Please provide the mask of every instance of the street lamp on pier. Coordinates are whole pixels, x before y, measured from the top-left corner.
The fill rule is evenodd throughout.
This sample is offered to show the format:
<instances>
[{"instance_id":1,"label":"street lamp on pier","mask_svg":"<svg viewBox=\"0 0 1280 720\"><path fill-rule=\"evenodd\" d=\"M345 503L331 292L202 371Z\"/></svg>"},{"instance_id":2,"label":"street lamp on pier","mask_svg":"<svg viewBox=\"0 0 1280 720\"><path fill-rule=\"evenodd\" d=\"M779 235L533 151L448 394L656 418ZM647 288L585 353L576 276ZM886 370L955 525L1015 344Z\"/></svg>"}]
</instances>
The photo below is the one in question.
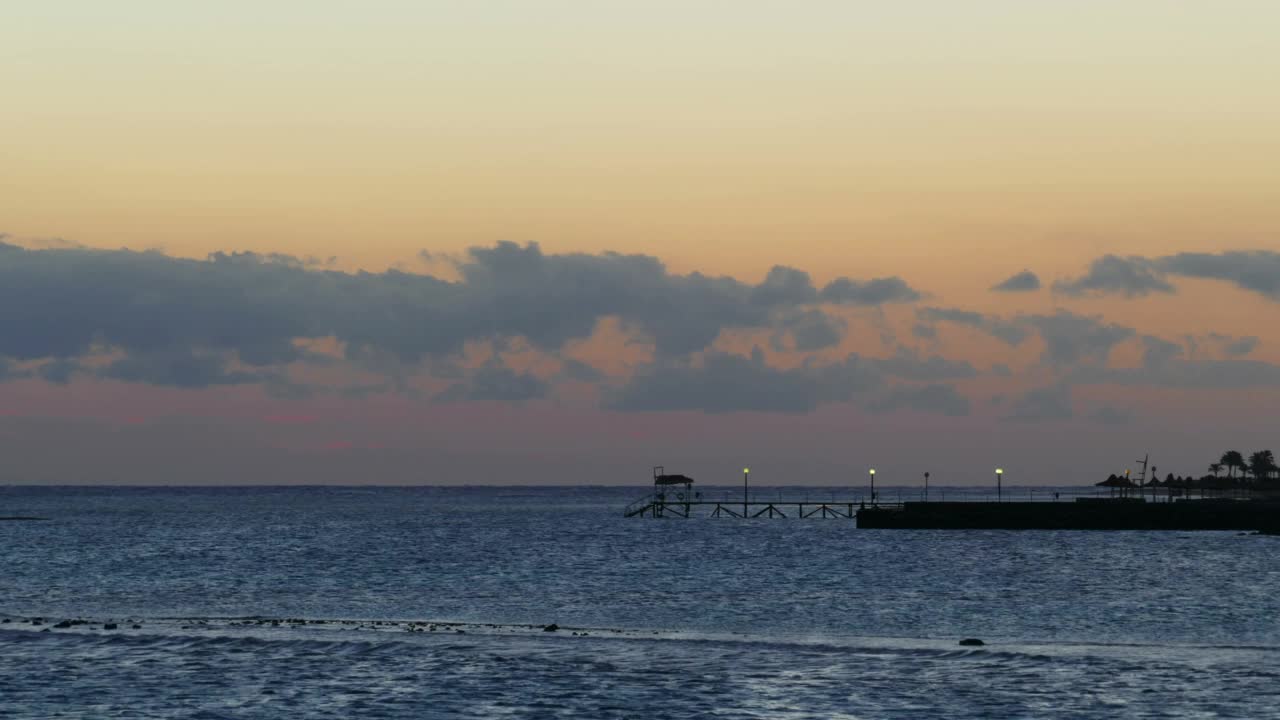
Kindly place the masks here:
<instances>
[{"instance_id":1,"label":"street lamp on pier","mask_svg":"<svg viewBox=\"0 0 1280 720\"><path fill-rule=\"evenodd\" d=\"M1002 476L1004 472L1002 468L996 468L997 486L997 498L998 502L1002 502Z\"/></svg>"},{"instance_id":2,"label":"street lamp on pier","mask_svg":"<svg viewBox=\"0 0 1280 720\"><path fill-rule=\"evenodd\" d=\"M870 492L872 504L874 505L876 501L875 480L876 471L873 467L869 470L870 482Z\"/></svg>"}]
</instances>

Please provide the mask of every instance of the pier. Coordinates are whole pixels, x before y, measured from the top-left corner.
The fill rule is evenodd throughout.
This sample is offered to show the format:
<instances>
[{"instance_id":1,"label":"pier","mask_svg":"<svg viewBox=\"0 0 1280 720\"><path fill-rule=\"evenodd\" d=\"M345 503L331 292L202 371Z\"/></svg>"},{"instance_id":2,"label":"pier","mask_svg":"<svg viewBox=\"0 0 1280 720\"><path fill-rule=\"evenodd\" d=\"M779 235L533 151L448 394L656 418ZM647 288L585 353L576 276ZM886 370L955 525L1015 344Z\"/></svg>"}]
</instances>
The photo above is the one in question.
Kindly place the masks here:
<instances>
[{"instance_id":1,"label":"pier","mask_svg":"<svg viewBox=\"0 0 1280 720\"><path fill-rule=\"evenodd\" d=\"M853 502L839 502L812 500L808 501L751 500L745 501L719 500L669 500L646 497L634 502L624 510L624 517L672 517L689 518L700 514L708 517L757 518L831 518L856 519L860 504Z\"/></svg>"},{"instance_id":2,"label":"pier","mask_svg":"<svg viewBox=\"0 0 1280 720\"><path fill-rule=\"evenodd\" d=\"M748 486L749 470L744 469L744 485L741 495L728 491L714 491L718 499L694 490L694 479L683 475L668 475L661 466L654 468L654 489L622 510L625 518L726 518L835 519L854 520L859 529L1152 530L1223 530L1280 532L1280 497L1192 497L1176 489L1148 494L1125 488L1106 487L1108 494L1084 490L1077 493L1030 489L1017 492L997 486L997 493L990 497L976 497L971 493L953 493L950 500L935 487L933 497L908 490L898 495L896 502L880 502L884 494L872 490L866 495L838 498L833 490L829 499L802 498L764 497L769 491L753 496Z\"/></svg>"},{"instance_id":3,"label":"pier","mask_svg":"<svg viewBox=\"0 0 1280 720\"><path fill-rule=\"evenodd\" d=\"M644 517L659 518L668 517L689 518L698 515L717 518L832 518L855 519L859 508L864 504L860 499L836 501L834 497L827 501L804 499L784 500L780 497L772 500L751 499L748 485L749 469L744 468L744 483L742 499L730 499L727 493L719 500L704 497L702 493L693 489L694 479L681 474L666 474L664 466L654 466L653 471L653 490L630 504L623 511L624 517Z\"/></svg>"},{"instance_id":4,"label":"pier","mask_svg":"<svg viewBox=\"0 0 1280 720\"><path fill-rule=\"evenodd\" d=\"M1276 524L1276 518L1280 516L1280 500L1185 499L1168 502L1149 502L1142 498L1104 499L1077 498L1075 502L908 502L897 506L869 507L859 511L857 518L859 528L890 529L997 529L1020 530L1045 529L1068 530L1165 530L1184 531L1207 530L1260 530Z\"/></svg>"}]
</instances>

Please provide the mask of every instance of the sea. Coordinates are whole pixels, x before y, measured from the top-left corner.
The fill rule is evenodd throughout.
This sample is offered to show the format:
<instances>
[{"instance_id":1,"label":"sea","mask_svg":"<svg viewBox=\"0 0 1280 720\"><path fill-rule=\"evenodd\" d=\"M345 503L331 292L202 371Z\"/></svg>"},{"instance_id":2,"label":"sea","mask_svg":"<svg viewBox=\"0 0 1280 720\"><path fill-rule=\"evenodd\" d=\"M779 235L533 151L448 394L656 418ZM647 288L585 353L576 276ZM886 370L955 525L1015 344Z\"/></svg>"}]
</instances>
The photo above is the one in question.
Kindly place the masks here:
<instances>
[{"instance_id":1,"label":"sea","mask_svg":"<svg viewBox=\"0 0 1280 720\"><path fill-rule=\"evenodd\" d=\"M859 530L850 519L623 518L622 509L645 490L637 487L0 487L0 516L39 516L45 520L0 522L0 718L1280 718L1280 538L1235 532L1122 532ZM757 489L758 496L839 498L842 491L822 488ZM1005 493L1049 493L1052 489L1005 488ZM957 500L970 490L937 488ZM741 497L720 487L707 496Z\"/></svg>"}]
</instances>

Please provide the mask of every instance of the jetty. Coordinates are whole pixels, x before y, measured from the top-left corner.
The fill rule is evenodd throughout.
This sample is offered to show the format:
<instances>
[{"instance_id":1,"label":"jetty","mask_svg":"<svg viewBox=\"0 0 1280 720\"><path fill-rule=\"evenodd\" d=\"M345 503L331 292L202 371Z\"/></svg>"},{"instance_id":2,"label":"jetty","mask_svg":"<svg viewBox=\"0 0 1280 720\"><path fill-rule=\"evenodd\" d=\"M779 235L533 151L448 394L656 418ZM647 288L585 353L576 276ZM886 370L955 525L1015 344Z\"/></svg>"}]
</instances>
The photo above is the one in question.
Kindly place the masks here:
<instances>
[{"instance_id":1,"label":"jetty","mask_svg":"<svg viewBox=\"0 0 1280 720\"><path fill-rule=\"evenodd\" d=\"M1259 530L1275 523L1280 514L1280 501L1256 499L1250 500L1222 499L1182 499L1169 502L1149 502L1142 498L1076 498L1074 502L907 502L899 505L868 507L857 512L858 528L889 529L1129 530L1169 530L1182 531L1205 530Z\"/></svg>"},{"instance_id":2,"label":"jetty","mask_svg":"<svg viewBox=\"0 0 1280 720\"><path fill-rule=\"evenodd\" d=\"M694 479L681 474L666 474L664 466L654 466L653 471L653 489L627 506L623 512L624 517L644 517L659 518L670 517L689 518L695 516L743 518L834 518L855 519L859 503L852 500L837 501L833 498L828 501L816 500L752 499L748 488L749 470L744 468L744 483L742 499L730 499L726 494L719 499L704 497L703 492L693 490Z\"/></svg>"},{"instance_id":3,"label":"jetty","mask_svg":"<svg viewBox=\"0 0 1280 720\"><path fill-rule=\"evenodd\" d=\"M696 491L694 479L683 474L667 474L662 466L654 467L652 490L624 508L623 517L658 518L748 518L837 519L853 520L860 529L1128 530L1193 530L1280 531L1280 496L1204 496L1193 498L1179 490L1147 491L1134 484L1099 483L1111 494L1060 492L1030 489L1016 494L998 484L994 498L974 498L970 493L953 493L950 500L936 489L932 500L926 490L918 500L881 501L882 495L873 489L867 494L837 499L834 490L828 499L771 497L769 492L752 495L749 486L749 470L744 468L744 483L741 496L725 491Z\"/></svg>"}]
</instances>

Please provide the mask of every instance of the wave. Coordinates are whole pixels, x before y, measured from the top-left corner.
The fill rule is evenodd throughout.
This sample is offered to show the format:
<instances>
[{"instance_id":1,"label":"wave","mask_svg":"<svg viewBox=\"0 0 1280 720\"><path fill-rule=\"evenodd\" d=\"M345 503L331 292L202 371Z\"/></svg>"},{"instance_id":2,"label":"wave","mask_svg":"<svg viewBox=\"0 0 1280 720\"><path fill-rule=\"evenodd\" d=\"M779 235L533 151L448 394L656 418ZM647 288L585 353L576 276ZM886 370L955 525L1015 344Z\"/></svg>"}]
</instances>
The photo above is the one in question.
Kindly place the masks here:
<instances>
[{"instance_id":1,"label":"wave","mask_svg":"<svg viewBox=\"0 0 1280 720\"><path fill-rule=\"evenodd\" d=\"M325 618L286 618L262 616L216 617L171 617L121 623L117 629L103 629L107 621L78 619L74 626L56 628L48 621L34 626L29 618L8 617L15 622L0 625L0 643L77 642L101 645L144 645L193 650L203 647L259 649L284 645L301 652L356 655L400 652L429 643L433 648L475 646L478 642L492 643L528 641L571 642L677 643L689 648L772 651L793 654L925 656L942 660L980 657L994 661L1046 662L1067 656L1223 653L1280 654L1280 646L1263 644L1194 644L1052 640L991 640L979 647L957 647L958 638L851 636L836 637L812 635L806 637L696 632L680 630L536 625L525 623L491 623L452 621ZM335 637L352 633L358 637Z\"/></svg>"}]
</instances>

